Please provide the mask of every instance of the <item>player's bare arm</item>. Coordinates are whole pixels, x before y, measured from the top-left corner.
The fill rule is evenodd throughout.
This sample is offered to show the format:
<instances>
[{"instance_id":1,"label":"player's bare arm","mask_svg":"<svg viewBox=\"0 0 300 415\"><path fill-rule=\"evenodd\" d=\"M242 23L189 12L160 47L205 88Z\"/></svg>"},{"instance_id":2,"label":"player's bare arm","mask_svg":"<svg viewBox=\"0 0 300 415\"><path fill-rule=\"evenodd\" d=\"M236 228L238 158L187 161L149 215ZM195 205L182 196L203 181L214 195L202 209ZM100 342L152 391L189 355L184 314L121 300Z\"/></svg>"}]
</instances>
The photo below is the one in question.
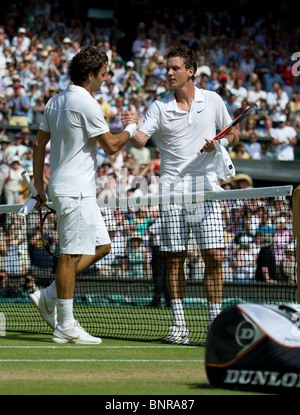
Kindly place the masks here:
<instances>
[{"instance_id":1,"label":"player's bare arm","mask_svg":"<svg viewBox=\"0 0 300 415\"><path fill-rule=\"evenodd\" d=\"M136 131L136 133L130 140L131 144L136 148L140 148L144 147L149 138L146 134L140 131ZM130 123L137 123L138 119L138 118L137 114L131 111L125 111L125 112L121 114L121 120L124 128Z\"/></svg>"},{"instance_id":2,"label":"player's bare arm","mask_svg":"<svg viewBox=\"0 0 300 415\"><path fill-rule=\"evenodd\" d=\"M51 133L40 130L38 130L37 136L33 146L33 159L34 179L34 183L38 193L42 201L43 202L35 207L38 208L44 206L47 200L44 189L43 173L44 169L45 149L50 139Z\"/></svg>"},{"instance_id":3,"label":"player's bare arm","mask_svg":"<svg viewBox=\"0 0 300 415\"><path fill-rule=\"evenodd\" d=\"M116 134L112 134L109 130L108 132L96 137L97 141L99 142L106 153L106 154L111 155L115 154L118 151L126 144L130 137L130 133L127 131L121 131L123 132Z\"/></svg>"}]
</instances>

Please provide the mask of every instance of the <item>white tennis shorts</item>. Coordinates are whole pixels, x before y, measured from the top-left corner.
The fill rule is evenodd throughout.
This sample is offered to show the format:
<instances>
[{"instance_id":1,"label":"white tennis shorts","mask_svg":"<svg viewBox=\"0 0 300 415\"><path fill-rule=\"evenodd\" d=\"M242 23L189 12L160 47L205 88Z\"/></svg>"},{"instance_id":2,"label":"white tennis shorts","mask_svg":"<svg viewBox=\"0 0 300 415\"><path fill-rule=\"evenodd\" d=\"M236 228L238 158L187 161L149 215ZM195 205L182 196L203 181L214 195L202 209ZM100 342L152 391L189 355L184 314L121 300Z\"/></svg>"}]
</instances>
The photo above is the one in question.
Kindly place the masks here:
<instances>
[{"instance_id":1,"label":"white tennis shorts","mask_svg":"<svg viewBox=\"0 0 300 415\"><path fill-rule=\"evenodd\" d=\"M94 255L96 246L110 244L111 241L103 219L103 217L94 197L86 197L52 196L53 206L57 213L57 230L60 243L60 251L64 254L73 254Z\"/></svg>"},{"instance_id":2,"label":"white tennis shorts","mask_svg":"<svg viewBox=\"0 0 300 415\"><path fill-rule=\"evenodd\" d=\"M170 205L166 208L164 207L161 212L162 221L161 240L161 250L169 252L181 252L187 249L188 242L191 237L191 231L196 240L200 250L224 248L224 233L221 207L219 201L206 201L194 207L190 204L185 204L185 206L175 205Z\"/></svg>"}]
</instances>

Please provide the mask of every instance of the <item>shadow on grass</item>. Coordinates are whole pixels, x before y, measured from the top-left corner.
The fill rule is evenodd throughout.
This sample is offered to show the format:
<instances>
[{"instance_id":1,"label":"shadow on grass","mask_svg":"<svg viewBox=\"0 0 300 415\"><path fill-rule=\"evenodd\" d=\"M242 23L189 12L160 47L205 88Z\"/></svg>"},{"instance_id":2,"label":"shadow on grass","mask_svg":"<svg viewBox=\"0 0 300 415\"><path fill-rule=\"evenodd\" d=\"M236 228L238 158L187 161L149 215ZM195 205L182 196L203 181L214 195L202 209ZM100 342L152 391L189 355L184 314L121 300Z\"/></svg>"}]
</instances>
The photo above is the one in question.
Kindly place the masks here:
<instances>
[{"instance_id":1,"label":"shadow on grass","mask_svg":"<svg viewBox=\"0 0 300 415\"><path fill-rule=\"evenodd\" d=\"M12 333L6 332L6 337L5 335L6 340L16 341L20 341L37 342L42 342L47 343L51 342L52 338L51 334L47 333L43 334L27 333L23 332L17 333L16 332Z\"/></svg>"}]
</instances>

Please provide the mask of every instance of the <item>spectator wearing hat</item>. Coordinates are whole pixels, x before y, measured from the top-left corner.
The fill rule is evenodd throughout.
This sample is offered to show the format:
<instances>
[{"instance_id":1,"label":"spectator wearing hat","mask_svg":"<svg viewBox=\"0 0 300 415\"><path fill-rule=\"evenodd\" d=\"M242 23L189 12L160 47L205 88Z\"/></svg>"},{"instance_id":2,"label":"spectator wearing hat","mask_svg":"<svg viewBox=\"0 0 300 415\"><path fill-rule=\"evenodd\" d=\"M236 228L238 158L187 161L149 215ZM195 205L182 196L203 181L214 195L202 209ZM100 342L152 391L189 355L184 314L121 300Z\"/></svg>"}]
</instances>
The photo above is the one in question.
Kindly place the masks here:
<instances>
[{"instance_id":1,"label":"spectator wearing hat","mask_svg":"<svg viewBox=\"0 0 300 415\"><path fill-rule=\"evenodd\" d=\"M123 90L124 82L128 82L127 81L130 77L131 74L134 74L135 77L140 86L144 86L145 83L143 79L139 73L135 70L134 69L135 65L133 61L130 61L126 62L126 65L124 73L119 76L116 80L116 85L121 89L119 90Z\"/></svg>"},{"instance_id":2,"label":"spectator wearing hat","mask_svg":"<svg viewBox=\"0 0 300 415\"><path fill-rule=\"evenodd\" d=\"M158 56L156 60L158 66L153 69L153 73L154 83L157 83L160 78L166 79L166 74L167 70L165 64L165 60L163 56Z\"/></svg>"},{"instance_id":3,"label":"spectator wearing hat","mask_svg":"<svg viewBox=\"0 0 300 415\"><path fill-rule=\"evenodd\" d=\"M270 132L276 160L281 160L290 161L294 160L295 156L294 153L294 149L297 144L297 133L294 127L286 125L286 115L282 114L279 119L279 128L272 128Z\"/></svg>"},{"instance_id":4,"label":"spectator wearing hat","mask_svg":"<svg viewBox=\"0 0 300 415\"><path fill-rule=\"evenodd\" d=\"M4 193L6 204L16 204L20 203L20 199L19 188L22 181L22 175L21 177L22 170L20 162L20 158L18 156L14 156L10 161L8 170L5 176L4 181Z\"/></svg>"},{"instance_id":5,"label":"spectator wearing hat","mask_svg":"<svg viewBox=\"0 0 300 415\"><path fill-rule=\"evenodd\" d=\"M243 281L245 282L253 280L255 276L256 264L256 259L252 252L251 247L252 242L253 244L253 237L246 235L242 235L239 239L239 244L236 256L236 260L233 266L234 272L234 281Z\"/></svg>"},{"instance_id":6,"label":"spectator wearing hat","mask_svg":"<svg viewBox=\"0 0 300 415\"><path fill-rule=\"evenodd\" d=\"M253 182L252 178L248 175L243 173L238 173L232 180L234 188L241 189L252 188L253 186Z\"/></svg>"},{"instance_id":7,"label":"spectator wearing hat","mask_svg":"<svg viewBox=\"0 0 300 415\"><path fill-rule=\"evenodd\" d=\"M140 233L135 231L128 238L127 247L125 251L125 259L122 265L123 269L123 275L125 278L138 279L145 278L145 277L149 278L151 277L149 257L146 247L144 245L143 239Z\"/></svg>"},{"instance_id":8,"label":"spectator wearing hat","mask_svg":"<svg viewBox=\"0 0 300 415\"><path fill-rule=\"evenodd\" d=\"M17 34L13 37L11 44L12 49L13 51L20 50L21 54L25 51L29 49L31 41L29 37L26 34L26 30L24 27L20 27L18 30Z\"/></svg>"},{"instance_id":9,"label":"spectator wearing hat","mask_svg":"<svg viewBox=\"0 0 300 415\"><path fill-rule=\"evenodd\" d=\"M69 37L65 37L63 40L63 52L65 55L68 61L72 59L75 53L75 51L73 47L73 43L71 39Z\"/></svg>"},{"instance_id":10,"label":"spectator wearing hat","mask_svg":"<svg viewBox=\"0 0 300 415\"><path fill-rule=\"evenodd\" d=\"M9 100L9 107L11 110L11 116L9 120L9 125L14 126L19 126L21 127L28 126L28 116L31 105L29 97L26 95L21 93L21 87L20 83L14 83L13 86L14 92L13 96Z\"/></svg>"}]
</instances>

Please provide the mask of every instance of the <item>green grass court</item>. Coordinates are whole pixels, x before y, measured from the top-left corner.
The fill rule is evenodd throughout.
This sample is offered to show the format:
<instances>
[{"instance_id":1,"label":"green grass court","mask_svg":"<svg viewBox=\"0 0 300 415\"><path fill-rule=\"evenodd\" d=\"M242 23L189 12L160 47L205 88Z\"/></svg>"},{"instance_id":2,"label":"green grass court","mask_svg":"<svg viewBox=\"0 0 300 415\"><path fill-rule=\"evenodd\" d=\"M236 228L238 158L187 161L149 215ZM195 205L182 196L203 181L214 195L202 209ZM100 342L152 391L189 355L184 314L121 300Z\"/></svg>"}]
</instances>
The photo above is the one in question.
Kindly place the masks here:
<instances>
[{"instance_id":1,"label":"green grass court","mask_svg":"<svg viewBox=\"0 0 300 415\"><path fill-rule=\"evenodd\" d=\"M6 332L6 336L0 337L0 395L101 395L117 397L119 395L137 395L158 396L169 395L185 397L201 395L229 395L248 394L244 392L222 390L211 387L207 379L204 365L205 353L205 347L167 345L157 342L141 342L107 339L103 338L102 344L97 346L59 345L52 342L50 334L39 334L16 332Z\"/></svg>"}]
</instances>

